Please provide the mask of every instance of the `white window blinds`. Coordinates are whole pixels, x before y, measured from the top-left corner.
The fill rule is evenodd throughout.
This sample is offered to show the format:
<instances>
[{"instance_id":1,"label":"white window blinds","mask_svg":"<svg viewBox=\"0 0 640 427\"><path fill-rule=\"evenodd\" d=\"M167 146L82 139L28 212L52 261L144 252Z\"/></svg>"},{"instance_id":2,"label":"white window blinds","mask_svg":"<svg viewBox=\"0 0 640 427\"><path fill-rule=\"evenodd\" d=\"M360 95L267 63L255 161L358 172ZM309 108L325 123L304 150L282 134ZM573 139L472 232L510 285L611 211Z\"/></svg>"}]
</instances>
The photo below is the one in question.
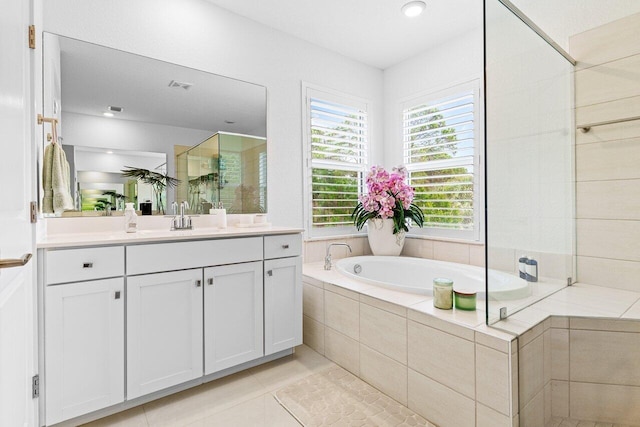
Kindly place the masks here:
<instances>
[{"instance_id":1,"label":"white window blinds","mask_svg":"<svg viewBox=\"0 0 640 427\"><path fill-rule=\"evenodd\" d=\"M428 228L467 231L467 237L477 237L478 222L477 203L478 158L477 153L477 122L478 84L455 87L443 93L425 96L404 104L403 109L403 122L404 162L409 172L409 183L415 190L414 203L421 207L425 215L424 226ZM451 237L464 237L453 233Z\"/></svg>"},{"instance_id":2,"label":"white window blinds","mask_svg":"<svg viewBox=\"0 0 640 427\"><path fill-rule=\"evenodd\" d=\"M360 106L358 102L350 103L348 98L341 99L338 103L333 96L309 89L307 99L308 146L310 170L308 182L310 193L310 230L312 235L335 234L353 225L350 216L358 201L358 197L362 190L363 177L367 164L368 136L368 128L366 106Z\"/></svg>"}]
</instances>

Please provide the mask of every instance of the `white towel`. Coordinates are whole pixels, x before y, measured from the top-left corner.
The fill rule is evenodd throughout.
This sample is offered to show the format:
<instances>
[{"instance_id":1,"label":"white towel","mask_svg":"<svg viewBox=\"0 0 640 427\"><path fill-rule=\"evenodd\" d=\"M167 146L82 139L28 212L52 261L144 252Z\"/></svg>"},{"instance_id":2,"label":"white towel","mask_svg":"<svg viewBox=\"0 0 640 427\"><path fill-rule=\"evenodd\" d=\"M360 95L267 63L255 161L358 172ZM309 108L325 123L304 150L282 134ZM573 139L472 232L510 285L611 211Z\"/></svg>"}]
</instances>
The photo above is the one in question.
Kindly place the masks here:
<instances>
[{"instance_id":1,"label":"white towel","mask_svg":"<svg viewBox=\"0 0 640 427\"><path fill-rule=\"evenodd\" d=\"M70 193L70 168L64 152L59 143L51 143L45 149L43 167L43 186L44 190L43 205L43 213L54 213L59 214L66 210L73 210L73 200Z\"/></svg>"}]
</instances>

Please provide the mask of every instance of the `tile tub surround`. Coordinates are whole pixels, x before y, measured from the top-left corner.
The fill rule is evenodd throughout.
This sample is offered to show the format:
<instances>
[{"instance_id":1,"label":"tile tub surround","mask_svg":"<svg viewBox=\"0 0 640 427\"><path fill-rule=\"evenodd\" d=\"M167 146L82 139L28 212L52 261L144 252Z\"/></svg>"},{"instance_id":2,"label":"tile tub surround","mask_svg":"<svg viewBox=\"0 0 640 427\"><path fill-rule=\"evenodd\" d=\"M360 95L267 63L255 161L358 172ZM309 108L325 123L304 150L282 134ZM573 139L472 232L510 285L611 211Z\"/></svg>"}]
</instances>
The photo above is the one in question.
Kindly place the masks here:
<instances>
[{"instance_id":1,"label":"tile tub surround","mask_svg":"<svg viewBox=\"0 0 640 427\"><path fill-rule=\"evenodd\" d=\"M485 315L483 311L437 310L433 306L431 297L408 294L376 287L345 278L335 271L324 271L321 262L303 265L304 301L304 342L312 348L440 427L479 426L517 426L517 374L513 375L513 367L517 366L518 348L515 336L486 327L484 323Z\"/></svg>"},{"instance_id":2,"label":"tile tub surround","mask_svg":"<svg viewBox=\"0 0 640 427\"><path fill-rule=\"evenodd\" d=\"M442 239L430 239L407 236L401 256L423 258L481 266L485 266L484 244ZM356 236L336 239L308 240L304 242L304 262L307 263L323 261L326 254L326 249L330 243L348 243L352 249L351 254L346 247L332 247L331 251L332 259L337 260L348 256L371 255L371 251L366 236Z\"/></svg>"},{"instance_id":3,"label":"tile tub surround","mask_svg":"<svg viewBox=\"0 0 640 427\"><path fill-rule=\"evenodd\" d=\"M640 381L640 364L637 357L637 351L640 346L640 293L607 287L577 283L558 292L494 325L495 327L518 335L520 422L520 426L553 425L553 419L562 418L628 425L640 425Z\"/></svg>"},{"instance_id":4,"label":"tile tub surround","mask_svg":"<svg viewBox=\"0 0 640 427\"><path fill-rule=\"evenodd\" d=\"M553 316L538 324L520 336L519 345L520 426L559 425L612 425L640 426L640 361L637 356L637 351L640 347L640 320ZM563 419L582 420L583 424L557 424L557 418Z\"/></svg>"},{"instance_id":5,"label":"tile tub surround","mask_svg":"<svg viewBox=\"0 0 640 427\"><path fill-rule=\"evenodd\" d=\"M469 312L434 309L431 297L407 294L380 288L345 278L335 271L323 271L321 262L303 265L304 299L304 343L439 426L492 426L509 425L532 426L549 424L560 417L628 425L638 424L640 403L640 364L637 360L637 350L640 346L640 293L577 283L561 291L491 327L484 325L484 311ZM443 408L453 406L459 409L454 416ZM611 399L601 399L602 393L610 393Z\"/></svg>"}]
</instances>

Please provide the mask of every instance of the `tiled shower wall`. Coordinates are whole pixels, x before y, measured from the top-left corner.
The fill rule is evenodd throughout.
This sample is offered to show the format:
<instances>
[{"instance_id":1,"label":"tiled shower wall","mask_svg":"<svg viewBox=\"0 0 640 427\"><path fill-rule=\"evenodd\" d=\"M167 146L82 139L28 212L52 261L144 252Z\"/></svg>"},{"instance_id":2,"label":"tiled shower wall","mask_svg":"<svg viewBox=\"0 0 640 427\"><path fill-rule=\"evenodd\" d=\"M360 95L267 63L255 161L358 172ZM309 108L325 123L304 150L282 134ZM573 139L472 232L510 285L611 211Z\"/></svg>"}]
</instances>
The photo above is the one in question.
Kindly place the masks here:
<instances>
[{"instance_id":1,"label":"tiled shower wall","mask_svg":"<svg viewBox=\"0 0 640 427\"><path fill-rule=\"evenodd\" d=\"M577 260L578 282L630 290L639 290L640 264L640 196L640 119L623 123L593 127L588 133L576 132L577 218ZM570 40L570 52L578 62L575 77L576 125L640 116L640 13L573 36Z\"/></svg>"},{"instance_id":2,"label":"tiled shower wall","mask_svg":"<svg viewBox=\"0 0 640 427\"><path fill-rule=\"evenodd\" d=\"M484 266L484 244L479 244L407 237L401 256L418 257L478 266ZM348 256L371 255L371 253L366 236L340 239L305 241L304 246L304 262L318 262L324 259L328 245L332 243L346 243L350 245L353 251L350 255L345 247L331 247L331 254L333 259L339 259Z\"/></svg>"}]
</instances>

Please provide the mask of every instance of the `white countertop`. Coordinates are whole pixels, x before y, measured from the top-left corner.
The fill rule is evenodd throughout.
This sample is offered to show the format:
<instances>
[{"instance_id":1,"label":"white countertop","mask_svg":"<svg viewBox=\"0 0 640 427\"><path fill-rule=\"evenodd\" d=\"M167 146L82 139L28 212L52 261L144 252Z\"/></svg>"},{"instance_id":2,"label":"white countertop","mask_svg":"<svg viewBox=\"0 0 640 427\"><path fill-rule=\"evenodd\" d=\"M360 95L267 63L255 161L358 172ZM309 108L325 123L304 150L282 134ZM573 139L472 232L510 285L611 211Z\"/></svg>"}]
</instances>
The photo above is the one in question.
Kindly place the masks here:
<instances>
[{"instance_id":1,"label":"white countertop","mask_svg":"<svg viewBox=\"0 0 640 427\"><path fill-rule=\"evenodd\" d=\"M64 233L48 234L38 239L37 248L42 249L123 244L151 243L177 241L204 239L270 235L300 233L302 229L297 228L270 226L250 227L245 228L235 227L228 227L224 229L214 228L197 228L190 230L171 231L166 229L139 230L135 233L127 233L123 231L111 231Z\"/></svg>"}]
</instances>

